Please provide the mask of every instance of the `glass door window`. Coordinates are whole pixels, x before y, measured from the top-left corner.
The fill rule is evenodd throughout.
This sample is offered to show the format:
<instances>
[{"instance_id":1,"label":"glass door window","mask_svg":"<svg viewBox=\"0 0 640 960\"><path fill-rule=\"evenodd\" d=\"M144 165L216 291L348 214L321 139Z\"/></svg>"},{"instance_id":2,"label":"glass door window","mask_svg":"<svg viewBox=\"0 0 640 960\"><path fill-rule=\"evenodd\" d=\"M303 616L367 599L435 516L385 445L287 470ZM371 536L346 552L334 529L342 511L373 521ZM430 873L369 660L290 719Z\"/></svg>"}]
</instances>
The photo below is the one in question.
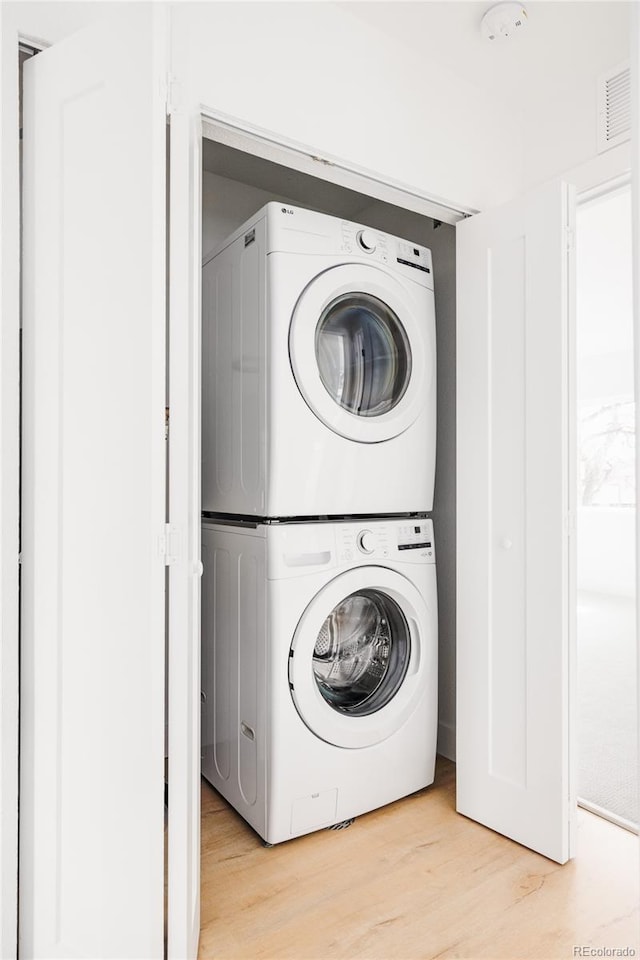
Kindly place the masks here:
<instances>
[{"instance_id":1,"label":"glass door window","mask_svg":"<svg viewBox=\"0 0 640 960\"><path fill-rule=\"evenodd\" d=\"M316 356L322 383L333 400L349 412L358 416L369 417L384 415L394 408L405 394L411 374L411 356L408 338L398 317L388 305L376 297L361 291L338 297L327 306L320 317L316 331Z\"/></svg>"},{"instance_id":2,"label":"glass door window","mask_svg":"<svg viewBox=\"0 0 640 960\"><path fill-rule=\"evenodd\" d=\"M425 410L435 371L435 325L433 292L415 284L403 282L388 272L368 264L336 265L316 275L299 296L292 314L289 331L289 358L296 385L314 415L331 430L347 439L365 443L376 443L392 439L408 429Z\"/></svg>"},{"instance_id":3,"label":"glass door window","mask_svg":"<svg viewBox=\"0 0 640 960\"><path fill-rule=\"evenodd\" d=\"M408 625L397 603L380 591L362 590L347 597L331 611L323 623L316 640L313 655L313 670L316 683L325 701L337 711L354 716L366 716L383 708L397 692L405 676L410 656L410 637Z\"/></svg>"}]
</instances>

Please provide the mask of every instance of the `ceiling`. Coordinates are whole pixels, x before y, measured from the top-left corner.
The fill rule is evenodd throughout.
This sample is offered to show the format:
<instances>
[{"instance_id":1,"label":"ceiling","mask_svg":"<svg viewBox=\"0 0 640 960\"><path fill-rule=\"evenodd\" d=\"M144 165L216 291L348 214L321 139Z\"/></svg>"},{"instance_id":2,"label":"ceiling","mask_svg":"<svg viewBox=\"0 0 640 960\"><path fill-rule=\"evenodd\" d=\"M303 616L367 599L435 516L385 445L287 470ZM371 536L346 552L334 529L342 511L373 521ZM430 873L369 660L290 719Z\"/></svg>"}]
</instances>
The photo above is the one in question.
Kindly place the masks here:
<instances>
[{"instance_id":1,"label":"ceiling","mask_svg":"<svg viewBox=\"0 0 640 960\"><path fill-rule=\"evenodd\" d=\"M524 0L528 16L526 27L520 35L503 42L486 40L481 36L480 23L484 12L494 5L490 0L409 0L384 1L353 0L339 4L354 16L392 37L422 57L429 56L447 66L453 73L511 103L517 102L524 107L537 105L552 97L557 88L584 82L629 58L631 3L612 0Z\"/></svg>"}]
</instances>

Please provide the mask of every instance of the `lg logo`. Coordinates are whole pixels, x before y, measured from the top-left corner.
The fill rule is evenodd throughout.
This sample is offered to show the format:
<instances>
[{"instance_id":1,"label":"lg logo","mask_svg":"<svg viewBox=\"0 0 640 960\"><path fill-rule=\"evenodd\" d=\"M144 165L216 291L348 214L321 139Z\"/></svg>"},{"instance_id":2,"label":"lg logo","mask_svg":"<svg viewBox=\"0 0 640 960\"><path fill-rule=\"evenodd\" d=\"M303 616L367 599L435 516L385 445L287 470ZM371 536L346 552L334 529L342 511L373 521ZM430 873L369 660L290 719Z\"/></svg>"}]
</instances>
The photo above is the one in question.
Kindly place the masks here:
<instances>
[{"instance_id":1,"label":"lg logo","mask_svg":"<svg viewBox=\"0 0 640 960\"><path fill-rule=\"evenodd\" d=\"M289 209L285 207L282 207L281 210L282 213L290 215L293 215L294 213L293 209Z\"/></svg>"}]
</instances>

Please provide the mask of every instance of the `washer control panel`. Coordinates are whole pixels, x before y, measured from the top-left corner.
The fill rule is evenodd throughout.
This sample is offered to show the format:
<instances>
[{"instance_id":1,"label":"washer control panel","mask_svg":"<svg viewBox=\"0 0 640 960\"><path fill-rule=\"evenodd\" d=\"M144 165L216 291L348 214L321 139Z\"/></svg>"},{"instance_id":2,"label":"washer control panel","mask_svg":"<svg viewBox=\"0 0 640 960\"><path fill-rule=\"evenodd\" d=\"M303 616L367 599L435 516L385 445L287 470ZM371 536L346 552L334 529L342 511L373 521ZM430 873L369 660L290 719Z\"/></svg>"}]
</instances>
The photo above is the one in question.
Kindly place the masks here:
<instances>
[{"instance_id":1,"label":"washer control panel","mask_svg":"<svg viewBox=\"0 0 640 960\"><path fill-rule=\"evenodd\" d=\"M398 528L398 551L417 550L433 550L433 544L432 525L430 521L419 521L406 524Z\"/></svg>"},{"instance_id":2,"label":"washer control panel","mask_svg":"<svg viewBox=\"0 0 640 960\"><path fill-rule=\"evenodd\" d=\"M348 564L354 562L360 562L365 558L372 561L393 559L397 561L419 563L435 563L435 550L432 520L419 518L417 519L381 521L372 520L359 523L346 522L336 525L336 544L339 564Z\"/></svg>"},{"instance_id":3,"label":"washer control panel","mask_svg":"<svg viewBox=\"0 0 640 960\"><path fill-rule=\"evenodd\" d=\"M361 530L357 536L357 545L360 551L365 554L371 554L376 551L377 541L375 534L369 530Z\"/></svg>"}]
</instances>

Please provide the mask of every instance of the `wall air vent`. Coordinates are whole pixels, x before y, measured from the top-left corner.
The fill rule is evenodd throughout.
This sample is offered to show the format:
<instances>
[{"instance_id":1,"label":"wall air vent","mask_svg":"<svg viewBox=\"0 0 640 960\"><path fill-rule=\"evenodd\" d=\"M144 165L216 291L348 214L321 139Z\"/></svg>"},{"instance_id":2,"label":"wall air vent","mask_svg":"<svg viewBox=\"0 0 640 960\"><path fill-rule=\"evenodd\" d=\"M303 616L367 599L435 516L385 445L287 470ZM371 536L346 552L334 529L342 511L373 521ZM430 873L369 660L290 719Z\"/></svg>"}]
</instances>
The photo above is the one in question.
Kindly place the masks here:
<instances>
[{"instance_id":1,"label":"wall air vent","mask_svg":"<svg viewBox=\"0 0 640 960\"><path fill-rule=\"evenodd\" d=\"M601 153L630 139L631 135L631 110L630 69L629 62L627 61L601 75L598 82L598 152Z\"/></svg>"}]
</instances>

